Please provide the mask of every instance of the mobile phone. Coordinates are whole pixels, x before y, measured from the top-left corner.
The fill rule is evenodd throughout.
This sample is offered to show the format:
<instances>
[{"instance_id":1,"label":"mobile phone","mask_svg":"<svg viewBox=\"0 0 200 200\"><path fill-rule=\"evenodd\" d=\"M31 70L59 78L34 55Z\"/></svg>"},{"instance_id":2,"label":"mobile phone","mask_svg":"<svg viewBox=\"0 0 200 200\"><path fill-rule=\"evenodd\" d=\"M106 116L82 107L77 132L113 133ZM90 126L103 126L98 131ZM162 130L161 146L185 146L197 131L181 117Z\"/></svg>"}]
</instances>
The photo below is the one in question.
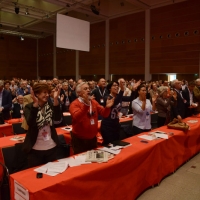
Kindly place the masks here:
<instances>
[{"instance_id":1,"label":"mobile phone","mask_svg":"<svg viewBox=\"0 0 200 200\"><path fill-rule=\"evenodd\" d=\"M148 143L148 141L144 140L139 141L143 143Z\"/></svg>"},{"instance_id":2,"label":"mobile phone","mask_svg":"<svg viewBox=\"0 0 200 200\"><path fill-rule=\"evenodd\" d=\"M41 173L37 173L36 176L36 178L42 178L43 176L43 174Z\"/></svg>"}]
</instances>

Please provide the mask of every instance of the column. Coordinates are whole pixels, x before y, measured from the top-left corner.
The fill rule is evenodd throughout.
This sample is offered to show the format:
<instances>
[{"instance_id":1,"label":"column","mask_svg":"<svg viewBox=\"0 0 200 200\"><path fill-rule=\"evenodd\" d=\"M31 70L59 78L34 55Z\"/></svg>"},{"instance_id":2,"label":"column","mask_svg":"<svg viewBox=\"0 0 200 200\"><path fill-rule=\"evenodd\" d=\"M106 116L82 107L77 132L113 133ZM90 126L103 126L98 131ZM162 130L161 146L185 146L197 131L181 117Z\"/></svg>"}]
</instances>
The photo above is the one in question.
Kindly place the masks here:
<instances>
[{"instance_id":1,"label":"column","mask_svg":"<svg viewBox=\"0 0 200 200\"><path fill-rule=\"evenodd\" d=\"M150 9L146 9L145 12L145 81L147 81L151 80L150 67Z\"/></svg>"},{"instance_id":2,"label":"column","mask_svg":"<svg viewBox=\"0 0 200 200\"><path fill-rule=\"evenodd\" d=\"M53 39L54 37L53 48L53 78L57 78L56 65L56 36L54 33Z\"/></svg>"},{"instance_id":3,"label":"column","mask_svg":"<svg viewBox=\"0 0 200 200\"><path fill-rule=\"evenodd\" d=\"M75 75L75 79L78 80L80 78L79 73L79 52L80 51L76 50L76 59L75 66L76 64Z\"/></svg>"},{"instance_id":4,"label":"column","mask_svg":"<svg viewBox=\"0 0 200 200\"><path fill-rule=\"evenodd\" d=\"M39 51L38 44L38 40L37 38L36 51L36 75L37 79L41 78L39 76Z\"/></svg>"},{"instance_id":5,"label":"column","mask_svg":"<svg viewBox=\"0 0 200 200\"><path fill-rule=\"evenodd\" d=\"M110 79L109 74L109 19L106 20L106 23L105 27L106 25L105 32L105 78L106 80Z\"/></svg>"}]
</instances>

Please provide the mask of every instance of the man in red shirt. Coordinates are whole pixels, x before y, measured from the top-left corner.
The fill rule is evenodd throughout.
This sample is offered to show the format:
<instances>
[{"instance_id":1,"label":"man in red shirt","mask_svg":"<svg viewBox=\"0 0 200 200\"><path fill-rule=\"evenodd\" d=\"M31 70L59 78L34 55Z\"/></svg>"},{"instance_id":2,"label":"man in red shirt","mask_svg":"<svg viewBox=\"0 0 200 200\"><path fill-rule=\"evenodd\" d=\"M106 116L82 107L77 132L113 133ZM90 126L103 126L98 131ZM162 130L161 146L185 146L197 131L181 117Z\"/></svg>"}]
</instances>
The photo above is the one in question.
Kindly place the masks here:
<instances>
[{"instance_id":1,"label":"man in red shirt","mask_svg":"<svg viewBox=\"0 0 200 200\"><path fill-rule=\"evenodd\" d=\"M89 150L93 149L97 147L97 140L96 135L98 131L98 115L100 115L104 117L108 117L110 113L110 108L113 104L114 102L114 98L112 99L108 99L106 103L106 107L101 106L98 102L91 98L90 93L89 85L85 82L83 82L76 86L76 91L78 98L74 101L71 103L69 111L70 111L72 118L72 133L71 131L72 142L71 140L73 151L74 149L74 154L80 153Z\"/></svg>"}]
</instances>

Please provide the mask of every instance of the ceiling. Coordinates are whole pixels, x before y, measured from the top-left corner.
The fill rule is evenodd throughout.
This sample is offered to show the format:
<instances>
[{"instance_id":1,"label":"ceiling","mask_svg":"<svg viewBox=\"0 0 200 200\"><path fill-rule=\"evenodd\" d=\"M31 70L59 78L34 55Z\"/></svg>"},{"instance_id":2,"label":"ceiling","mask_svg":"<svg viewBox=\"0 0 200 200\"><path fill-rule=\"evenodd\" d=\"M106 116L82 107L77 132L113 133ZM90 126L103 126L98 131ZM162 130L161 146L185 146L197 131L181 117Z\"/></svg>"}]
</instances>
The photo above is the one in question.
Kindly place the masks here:
<instances>
[{"instance_id":1,"label":"ceiling","mask_svg":"<svg viewBox=\"0 0 200 200\"><path fill-rule=\"evenodd\" d=\"M119 17L125 15L143 11L146 9L151 9L175 3L181 2L187 0L0 0L0 31L1 35L4 34L20 35L33 38L41 38L50 35L54 34L56 31L56 14L58 13L66 15L87 21L91 23L96 23L108 19ZM92 12L91 5L95 5ZM15 13L20 12L17 14Z\"/></svg>"}]
</instances>

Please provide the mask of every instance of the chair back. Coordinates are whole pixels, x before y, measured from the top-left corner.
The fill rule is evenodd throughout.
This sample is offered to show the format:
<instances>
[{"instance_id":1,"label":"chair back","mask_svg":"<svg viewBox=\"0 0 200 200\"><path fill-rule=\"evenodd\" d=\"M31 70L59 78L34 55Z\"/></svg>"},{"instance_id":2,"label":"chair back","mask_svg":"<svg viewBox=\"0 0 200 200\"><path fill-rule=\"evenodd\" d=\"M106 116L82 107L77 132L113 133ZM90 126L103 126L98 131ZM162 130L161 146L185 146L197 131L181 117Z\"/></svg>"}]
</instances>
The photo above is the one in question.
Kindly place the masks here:
<instances>
[{"instance_id":1,"label":"chair back","mask_svg":"<svg viewBox=\"0 0 200 200\"><path fill-rule=\"evenodd\" d=\"M9 172L7 168L4 164L0 162L0 170L2 173L0 175L0 199L3 200L10 200L10 187L9 176Z\"/></svg>"},{"instance_id":2,"label":"chair back","mask_svg":"<svg viewBox=\"0 0 200 200\"><path fill-rule=\"evenodd\" d=\"M13 146L11 146L2 148L2 152L4 160L4 162L8 169L10 175L11 174L28 168L28 163L27 159L28 155L22 150L23 144L24 143L17 143Z\"/></svg>"},{"instance_id":3,"label":"chair back","mask_svg":"<svg viewBox=\"0 0 200 200\"><path fill-rule=\"evenodd\" d=\"M57 159L60 159L65 158L70 156L70 145L66 143L65 139L63 135L58 135L59 143L59 145L57 151Z\"/></svg>"},{"instance_id":4,"label":"chair back","mask_svg":"<svg viewBox=\"0 0 200 200\"><path fill-rule=\"evenodd\" d=\"M17 135L18 134L22 134L27 132L27 130L25 130L25 129L21 127L22 123L14 123L12 124L13 134Z\"/></svg>"}]
</instances>

